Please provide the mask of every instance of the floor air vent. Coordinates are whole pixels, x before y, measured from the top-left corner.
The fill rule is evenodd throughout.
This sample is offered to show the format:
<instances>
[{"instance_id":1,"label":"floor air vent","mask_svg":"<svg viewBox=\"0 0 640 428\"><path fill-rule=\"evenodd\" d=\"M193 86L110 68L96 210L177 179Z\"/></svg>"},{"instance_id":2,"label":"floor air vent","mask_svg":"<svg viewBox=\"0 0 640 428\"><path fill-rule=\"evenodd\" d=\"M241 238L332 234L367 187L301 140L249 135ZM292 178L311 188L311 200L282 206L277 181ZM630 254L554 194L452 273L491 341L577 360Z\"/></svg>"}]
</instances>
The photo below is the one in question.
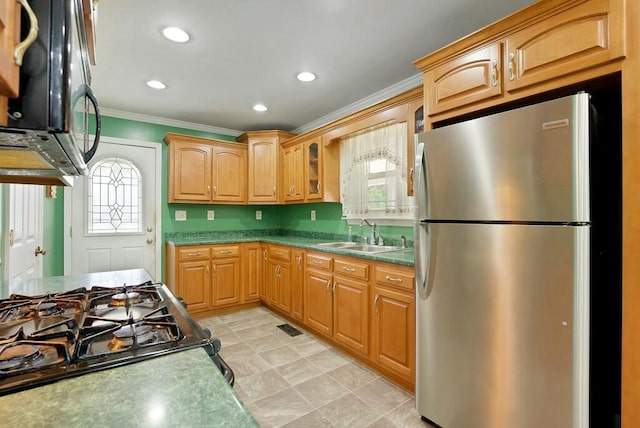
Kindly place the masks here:
<instances>
[{"instance_id":1,"label":"floor air vent","mask_svg":"<svg viewBox=\"0 0 640 428\"><path fill-rule=\"evenodd\" d=\"M292 337L302 334L302 332L288 324L281 324L283 325L278 325L277 327Z\"/></svg>"}]
</instances>

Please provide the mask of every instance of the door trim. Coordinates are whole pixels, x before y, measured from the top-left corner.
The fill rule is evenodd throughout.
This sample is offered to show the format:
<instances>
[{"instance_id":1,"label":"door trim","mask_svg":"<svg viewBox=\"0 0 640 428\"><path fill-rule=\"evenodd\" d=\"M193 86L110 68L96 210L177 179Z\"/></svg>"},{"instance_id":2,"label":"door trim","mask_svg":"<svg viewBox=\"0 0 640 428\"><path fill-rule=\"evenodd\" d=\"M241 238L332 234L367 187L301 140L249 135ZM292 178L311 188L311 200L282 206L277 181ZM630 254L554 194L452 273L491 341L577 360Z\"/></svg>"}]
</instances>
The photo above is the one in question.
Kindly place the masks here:
<instances>
[{"instance_id":1,"label":"door trim","mask_svg":"<svg viewBox=\"0 0 640 428\"><path fill-rule=\"evenodd\" d=\"M156 257L156 265L155 272L149 272L158 282L161 278L162 266L162 208L162 190L163 186L162 175L162 144L152 142L119 138L115 137L101 136L101 142L128 145L153 149L155 154L155 181L160 184L158 189L155 203L154 238ZM71 247L72 245L70 233L72 213L72 205L66 201L71 201L72 195L72 189L65 186L64 191L65 204L64 202L64 227L63 231L64 237L64 274L68 275L72 272L71 261Z\"/></svg>"}]
</instances>

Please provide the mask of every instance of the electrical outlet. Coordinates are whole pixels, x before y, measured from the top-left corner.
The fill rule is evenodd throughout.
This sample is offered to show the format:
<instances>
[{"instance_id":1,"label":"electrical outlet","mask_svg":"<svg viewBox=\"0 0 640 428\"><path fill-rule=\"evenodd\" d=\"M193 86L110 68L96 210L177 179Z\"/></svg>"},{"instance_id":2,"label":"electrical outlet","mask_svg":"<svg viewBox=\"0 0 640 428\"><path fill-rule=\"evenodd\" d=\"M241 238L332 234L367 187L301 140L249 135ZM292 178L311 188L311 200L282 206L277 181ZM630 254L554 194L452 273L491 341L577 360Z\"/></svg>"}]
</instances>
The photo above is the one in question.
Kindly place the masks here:
<instances>
[{"instance_id":1,"label":"electrical outlet","mask_svg":"<svg viewBox=\"0 0 640 428\"><path fill-rule=\"evenodd\" d=\"M311 210L311 221L315 221L316 219L316 212L315 210Z\"/></svg>"},{"instance_id":2,"label":"electrical outlet","mask_svg":"<svg viewBox=\"0 0 640 428\"><path fill-rule=\"evenodd\" d=\"M262 211L260 210L256 210L256 220L262 220Z\"/></svg>"},{"instance_id":3,"label":"electrical outlet","mask_svg":"<svg viewBox=\"0 0 640 428\"><path fill-rule=\"evenodd\" d=\"M208 210L207 213L207 220L214 220L215 218L215 214L214 210Z\"/></svg>"},{"instance_id":4,"label":"electrical outlet","mask_svg":"<svg viewBox=\"0 0 640 428\"><path fill-rule=\"evenodd\" d=\"M178 221L186 221L187 219L187 211L185 210L176 210L175 213L175 220Z\"/></svg>"}]
</instances>

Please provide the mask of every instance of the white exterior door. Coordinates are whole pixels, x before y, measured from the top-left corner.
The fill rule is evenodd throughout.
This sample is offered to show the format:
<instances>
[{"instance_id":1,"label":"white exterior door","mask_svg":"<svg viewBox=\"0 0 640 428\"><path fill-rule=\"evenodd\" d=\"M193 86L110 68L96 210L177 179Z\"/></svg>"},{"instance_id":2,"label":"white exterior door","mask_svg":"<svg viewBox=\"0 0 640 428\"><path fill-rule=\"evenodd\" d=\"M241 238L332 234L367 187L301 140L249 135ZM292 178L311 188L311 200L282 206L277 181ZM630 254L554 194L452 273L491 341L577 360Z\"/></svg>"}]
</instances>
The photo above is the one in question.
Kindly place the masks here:
<instances>
[{"instance_id":1,"label":"white exterior door","mask_svg":"<svg viewBox=\"0 0 640 428\"><path fill-rule=\"evenodd\" d=\"M65 235L65 274L77 274L137 268L145 268L153 277L160 278L160 241L160 222L156 215L160 212L159 205L161 149L160 144L132 142L106 137L99 145L95 156L89 164L89 176L77 178L73 187L65 192L65 223L70 216Z\"/></svg>"},{"instance_id":2,"label":"white exterior door","mask_svg":"<svg viewBox=\"0 0 640 428\"><path fill-rule=\"evenodd\" d=\"M5 234L6 239L5 246L6 252L5 271L4 280L42 278L42 258L45 254L36 250L43 251L43 206L44 186L38 185L9 184L5 202L7 220Z\"/></svg>"}]
</instances>

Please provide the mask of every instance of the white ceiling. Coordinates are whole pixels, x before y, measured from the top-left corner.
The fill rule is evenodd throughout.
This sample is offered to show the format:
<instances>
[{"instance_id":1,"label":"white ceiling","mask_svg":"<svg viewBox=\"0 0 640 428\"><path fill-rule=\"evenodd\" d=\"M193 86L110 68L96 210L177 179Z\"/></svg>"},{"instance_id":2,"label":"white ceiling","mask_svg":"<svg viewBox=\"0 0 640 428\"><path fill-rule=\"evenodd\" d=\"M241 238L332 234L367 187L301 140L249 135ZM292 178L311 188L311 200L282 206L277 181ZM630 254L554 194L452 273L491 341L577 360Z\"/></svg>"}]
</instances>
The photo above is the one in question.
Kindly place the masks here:
<instances>
[{"instance_id":1,"label":"white ceiling","mask_svg":"<svg viewBox=\"0 0 640 428\"><path fill-rule=\"evenodd\" d=\"M275 129L303 132L328 122L334 116L376 101L376 94L399 92L422 83L413 61L533 2L529 0L165 0L101 0L98 4L97 35L97 64L92 69L92 86L105 113L124 117L141 115L196 124L232 135L248 130ZM178 44L164 39L160 32L164 26L181 26L191 35L190 43ZM314 71L319 76L313 83L300 83L294 77L302 70ZM151 79L162 80L168 87L164 90L151 90L144 83ZM258 102L269 106L269 111L262 113L253 112L252 106Z\"/></svg>"}]
</instances>

